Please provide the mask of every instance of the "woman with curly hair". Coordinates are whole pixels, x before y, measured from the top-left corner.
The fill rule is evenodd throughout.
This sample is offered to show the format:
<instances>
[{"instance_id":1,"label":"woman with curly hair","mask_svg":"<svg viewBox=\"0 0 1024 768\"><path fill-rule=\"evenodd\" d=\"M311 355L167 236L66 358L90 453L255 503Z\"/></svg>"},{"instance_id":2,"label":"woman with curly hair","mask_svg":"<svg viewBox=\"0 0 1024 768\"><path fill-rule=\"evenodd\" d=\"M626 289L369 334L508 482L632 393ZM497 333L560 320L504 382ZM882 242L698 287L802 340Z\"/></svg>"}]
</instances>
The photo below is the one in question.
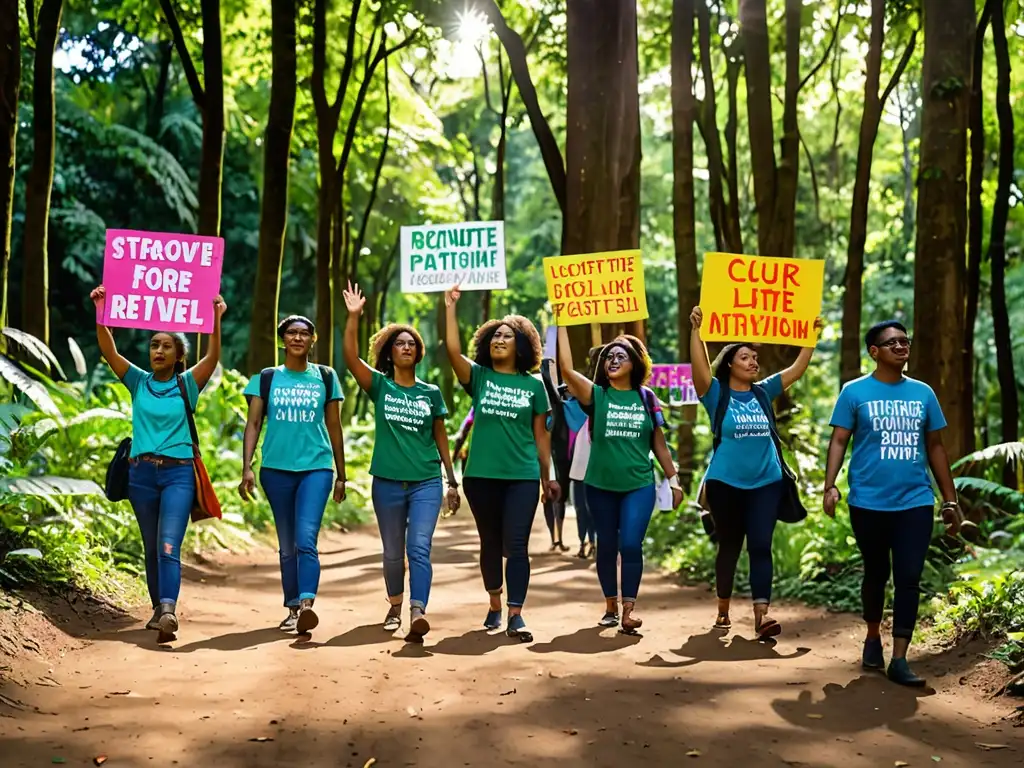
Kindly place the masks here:
<instances>
[{"instance_id":1,"label":"woman with curly hair","mask_svg":"<svg viewBox=\"0 0 1024 768\"><path fill-rule=\"evenodd\" d=\"M560 497L559 485L550 478L550 437L545 424L549 407L542 382L530 374L539 367L542 355L540 337L534 325L524 317L512 315L485 323L474 333L474 359L463 357L455 308L462 292L458 285L446 293L446 347L455 375L473 399L475 429L464 477L465 490L480 536L480 567L490 604L484 625L488 630L501 627L502 556L508 557L504 576L508 586L506 635L527 643L533 639L521 614L528 590L530 571L528 545L542 487L544 499Z\"/></svg>"},{"instance_id":2,"label":"woman with curly hair","mask_svg":"<svg viewBox=\"0 0 1024 768\"><path fill-rule=\"evenodd\" d=\"M408 554L410 577L410 629L406 641L422 642L430 627L425 614L432 580L431 545L442 502L442 486L439 468L443 464L447 479L447 507L454 512L461 504L444 423L448 412L439 389L416 378L416 366L424 357L424 341L412 326L391 323L382 328L370 339L371 365L358 356L358 325L366 300L356 283L342 292L348 312L343 345L345 365L375 406L375 437L370 473L373 477L372 501L383 546L384 580L390 605L382 629L392 633L401 627L405 577L405 555Z\"/></svg>"},{"instance_id":3,"label":"woman with curly hair","mask_svg":"<svg viewBox=\"0 0 1024 768\"><path fill-rule=\"evenodd\" d=\"M676 468L668 448L663 430L665 423L657 397L644 385L650 377L651 363L645 346L635 337L621 335L601 349L593 381L574 370L567 329L559 326L558 352L561 371L570 393L580 402L589 418L588 431L592 442L584 480L584 492L597 534L597 573L606 600L605 613L598 625L610 627L620 624L618 600L620 590L616 562L621 561L622 634L636 634L643 621L633 614L643 571L642 545L654 509L656 496L653 464L650 457L653 452L671 486L674 507L682 502L682 493Z\"/></svg>"}]
</instances>

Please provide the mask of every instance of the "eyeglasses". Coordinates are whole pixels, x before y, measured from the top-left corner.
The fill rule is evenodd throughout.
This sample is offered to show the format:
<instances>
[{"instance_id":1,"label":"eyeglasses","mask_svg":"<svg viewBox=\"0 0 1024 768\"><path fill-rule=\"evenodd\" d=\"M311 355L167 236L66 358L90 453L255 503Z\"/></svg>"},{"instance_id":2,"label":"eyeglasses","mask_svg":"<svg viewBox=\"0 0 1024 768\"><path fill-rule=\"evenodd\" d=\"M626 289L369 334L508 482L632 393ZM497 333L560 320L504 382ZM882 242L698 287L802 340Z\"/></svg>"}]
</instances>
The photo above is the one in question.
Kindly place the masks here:
<instances>
[{"instance_id":1,"label":"eyeglasses","mask_svg":"<svg viewBox=\"0 0 1024 768\"><path fill-rule=\"evenodd\" d=\"M904 347L911 348L912 344L912 339L905 337L897 337L878 344L877 346L892 349Z\"/></svg>"},{"instance_id":2,"label":"eyeglasses","mask_svg":"<svg viewBox=\"0 0 1024 768\"><path fill-rule=\"evenodd\" d=\"M629 360L629 355L622 353L615 354L609 355L606 358L606 363L611 363L613 362L621 364Z\"/></svg>"}]
</instances>

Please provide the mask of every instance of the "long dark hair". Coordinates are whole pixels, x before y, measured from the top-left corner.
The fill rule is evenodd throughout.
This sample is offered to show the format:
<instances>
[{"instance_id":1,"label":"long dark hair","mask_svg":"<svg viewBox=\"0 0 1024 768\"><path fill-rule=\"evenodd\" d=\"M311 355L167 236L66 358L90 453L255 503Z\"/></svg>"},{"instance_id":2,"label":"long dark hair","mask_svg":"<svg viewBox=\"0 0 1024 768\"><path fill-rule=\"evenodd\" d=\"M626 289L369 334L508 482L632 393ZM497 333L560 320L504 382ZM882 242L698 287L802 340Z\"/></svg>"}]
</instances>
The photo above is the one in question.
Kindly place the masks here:
<instances>
[{"instance_id":1,"label":"long dark hair","mask_svg":"<svg viewBox=\"0 0 1024 768\"><path fill-rule=\"evenodd\" d=\"M422 361L425 351L425 346L422 338L416 329L406 324L391 323L383 327L371 337L369 344L371 352L371 363L374 368L389 378L393 379L395 370L393 356L393 345L398 336L404 332L412 336L416 346L416 354L414 364L418 364Z\"/></svg>"},{"instance_id":2,"label":"long dark hair","mask_svg":"<svg viewBox=\"0 0 1024 768\"><path fill-rule=\"evenodd\" d=\"M625 350L632 364L630 376L631 389L638 390L647 383L651 374L651 360L643 343L634 336L622 334L618 336L602 348L599 354L594 379L594 384L605 389L611 385L605 368L605 364L610 351L614 347L620 347Z\"/></svg>"},{"instance_id":3,"label":"long dark hair","mask_svg":"<svg viewBox=\"0 0 1024 768\"><path fill-rule=\"evenodd\" d=\"M715 378L718 379L723 391L728 391L730 388L731 365L736 355L741 348L749 348L752 352L757 353L757 348L751 344L742 342L730 344L723 348L712 365Z\"/></svg>"},{"instance_id":4,"label":"long dark hair","mask_svg":"<svg viewBox=\"0 0 1024 768\"><path fill-rule=\"evenodd\" d=\"M538 369L541 363L543 353L540 336L532 322L523 316L515 315L508 315L500 319L493 319L480 326L474 335L472 342L474 349L474 361L479 365L493 369L493 362L490 351L491 340L498 328L504 325L512 329L515 336L515 367L520 374L528 374Z\"/></svg>"}]
</instances>

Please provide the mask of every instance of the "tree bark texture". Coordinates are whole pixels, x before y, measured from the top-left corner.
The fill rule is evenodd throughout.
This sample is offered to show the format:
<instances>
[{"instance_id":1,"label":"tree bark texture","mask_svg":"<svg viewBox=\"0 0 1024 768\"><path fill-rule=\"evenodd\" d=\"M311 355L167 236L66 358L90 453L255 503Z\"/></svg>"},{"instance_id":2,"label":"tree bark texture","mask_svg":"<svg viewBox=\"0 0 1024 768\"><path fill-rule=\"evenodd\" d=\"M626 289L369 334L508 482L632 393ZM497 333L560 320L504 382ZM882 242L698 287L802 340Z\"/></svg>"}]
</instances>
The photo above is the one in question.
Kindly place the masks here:
<instances>
[{"instance_id":1,"label":"tree bark texture","mask_svg":"<svg viewBox=\"0 0 1024 768\"><path fill-rule=\"evenodd\" d=\"M53 58L59 31L63 4L62 0L43 0L38 16L33 85L33 155L26 186L24 237L24 266L22 282L22 329L49 344L48 271L48 226L54 166L55 115Z\"/></svg>"},{"instance_id":2,"label":"tree bark texture","mask_svg":"<svg viewBox=\"0 0 1024 768\"><path fill-rule=\"evenodd\" d=\"M565 254L578 254L639 248L640 197L640 136L636 0L567 0L568 23L567 194ZM578 326L570 336L574 361L585 361L590 342L584 326ZM643 322L629 323L626 330L643 339Z\"/></svg>"},{"instance_id":3,"label":"tree bark texture","mask_svg":"<svg viewBox=\"0 0 1024 768\"><path fill-rule=\"evenodd\" d=\"M272 0L272 78L268 118L264 147L264 180L262 197L257 265L253 301L248 367L252 372L276 364L279 287L287 220L290 148L294 124L297 80L296 31L296 0ZM333 328L320 329L321 334L332 334Z\"/></svg>"},{"instance_id":4,"label":"tree bark texture","mask_svg":"<svg viewBox=\"0 0 1024 768\"><path fill-rule=\"evenodd\" d=\"M1006 35L1006 22L1002 0L987 0L992 7L992 25L997 74L996 108L999 130L998 178L996 195L992 213L992 220L988 254L991 271L991 287L990 292L1001 402L1001 442L1014 442L1018 441L1019 403L1015 374L1010 324L1006 296L1005 276L1006 266L1006 233L1011 189L1014 179L1015 144L1013 111L1010 99L1011 79L1011 66ZM1015 467L1008 463L1004 467L1004 484L1016 488Z\"/></svg>"},{"instance_id":5,"label":"tree bark texture","mask_svg":"<svg viewBox=\"0 0 1024 768\"><path fill-rule=\"evenodd\" d=\"M0 215L3 229L0 233L0 327L7 326L9 268L11 257L11 232L16 164L16 143L18 123L18 107L21 73L21 47L18 3L6 1L0 9L0 90L0 191ZM0 349L4 345L0 339Z\"/></svg>"},{"instance_id":6,"label":"tree bark texture","mask_svg":"<svg viewBox=\"0 0 1024 768\"><path fill-rule=\"evenodd\" d=\"M198 215L198 235L220 236L222 207L223 160L225 143L225 121L222 30L220 11L220 0L202 0L201 7L203 35L203 60L205 87L202 110L203 130L198 193L199 210Z\"/></svg>"},{"instance_id":7,"label":"tree bark texture","mask_svg":"<svg viewBox=\"0 0 1024 768\"><path fill-rule=\"evenodd\" d=\"M952 459L963 455L971 444L966 429L966 411L972 404L963 402L964 293L967 192L966 176L967 131L975 21L973 0L922 0L925 45L923 63L923 108L918 189L918 205L915 271L915 347L921 351L913 356L913 373L933 387L950 423L945 443Z\"/></svg>"}]
</instances>

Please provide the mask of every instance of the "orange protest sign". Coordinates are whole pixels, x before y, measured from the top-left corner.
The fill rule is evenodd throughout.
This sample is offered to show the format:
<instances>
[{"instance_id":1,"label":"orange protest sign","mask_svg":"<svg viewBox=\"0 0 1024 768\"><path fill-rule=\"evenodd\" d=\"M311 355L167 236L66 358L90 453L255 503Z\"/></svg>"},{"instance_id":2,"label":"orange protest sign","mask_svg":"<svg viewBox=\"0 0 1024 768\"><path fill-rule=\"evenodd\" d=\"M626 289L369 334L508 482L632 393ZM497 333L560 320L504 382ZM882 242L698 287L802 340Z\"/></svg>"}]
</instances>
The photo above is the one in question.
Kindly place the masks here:
<instances>
[{"instance_id":1,"label":"orange protest sign","mask_svg":"<svg viewBox=\"0 0 1024 768\"><path fill-rule=\"evenodd\" d=\"M637 250L551 257L543 259L549 299L557 326L566 326L610 322L629 322L648 318L641 252Z\"/></svg>"},{"instance_id":2,"label":"orange protest sign","mask_svg":"<svg viewBox=\"0 0 1024 768\"><path fill-rule=\"evenodd\" d=\"M700 303L704 318L701 333L705 341L744 341L813 347L817 340L814 323L821 310L824 270L824 260L787 259L735 254L707 253L704 258Z\"/></svg>"}]
</instances>

